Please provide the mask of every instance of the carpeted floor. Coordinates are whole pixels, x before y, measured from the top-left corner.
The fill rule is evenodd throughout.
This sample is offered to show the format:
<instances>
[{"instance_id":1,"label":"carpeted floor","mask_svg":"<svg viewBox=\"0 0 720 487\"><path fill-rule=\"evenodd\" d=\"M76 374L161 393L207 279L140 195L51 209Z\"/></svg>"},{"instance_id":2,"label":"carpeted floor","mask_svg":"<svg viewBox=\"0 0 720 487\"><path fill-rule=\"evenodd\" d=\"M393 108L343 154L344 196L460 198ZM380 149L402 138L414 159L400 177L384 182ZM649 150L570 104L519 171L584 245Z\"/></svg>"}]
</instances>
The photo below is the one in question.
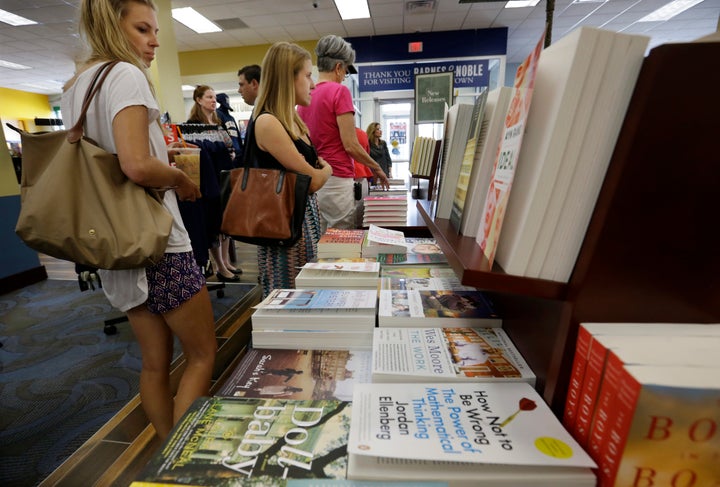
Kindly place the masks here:
<instances>
[{"instance_id":1,"label":"carpeted floor","mask_svg":"<svg viewBox=\"0 0 720 487\"><path fill-rule=\"evenodd\" d=\"M110 307L101 290L81 292L76 281L47 280L17 291L0 296L0 435L0 485L4 487L31 487L36 485L88 439L138 392L140 361L139 349L126 322L117 324L117 335L106 335L103 331L103 320L121 315ZM251 284L228 284L224 289L224 297L220 299L215 291L211 293L216 321L251 288Z\"/></svg>"}]
</instances>

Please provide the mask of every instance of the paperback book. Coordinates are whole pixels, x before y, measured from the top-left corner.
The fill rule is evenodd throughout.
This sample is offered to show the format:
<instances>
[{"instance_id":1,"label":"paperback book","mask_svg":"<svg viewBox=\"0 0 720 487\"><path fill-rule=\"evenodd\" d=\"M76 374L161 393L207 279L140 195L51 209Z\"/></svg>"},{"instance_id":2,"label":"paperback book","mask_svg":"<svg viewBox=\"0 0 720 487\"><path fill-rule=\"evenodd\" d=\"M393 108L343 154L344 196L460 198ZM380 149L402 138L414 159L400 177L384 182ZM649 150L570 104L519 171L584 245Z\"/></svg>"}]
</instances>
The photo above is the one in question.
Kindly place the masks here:
<instances>
[{"instance_id":1,"label":"paperback book","mask_svg":"<svg viewBox=\"0 0 720 487\"><path fill-rule=\"evenodd\" d=\"M374 332L372 358L372 382L449 382L524 381L535 386L535 376L525 360L502 328L376 328Z\"/></svg>"},{"instance_id":2,"label":"paperback book","mask_svg":"<svg viewBox=\"0 0 720 487\"><path fill-rule=\"evenodd\" d=\"M359 229L344 229L328 228L318 242L318 257L361 257L361 252L362 244L365 237L365 230Z\"/></svg>"},{"instance_id":3,"label":"paperback book","mask_svg":"<svg viewBox=\"0 0 720 487\"><path fill-rule=\"evenodd\" d=\"M295 284L298 288L317 289L378 289L380 263L365 260L358 262L317 262L305 264L296 277Z\"/></svg>"},{"instance_id":4,"label":"paperback book","mask_svg":"<svg viewBox=\"0 0 720 487\"><path fill-rule=\"evenodd\" d=\"M384 253L379 253L377 256L377 262L384 266L398 266L418 265L441 264L448 264L447 258L444 253L440 252L436 253L419 253L409 252L407 253L398 253L394 254ZM436 244L428 244L432 246Z\"/></svg>"},{"instance_id":5,"label":"paperback book","mask_svg":"<svg viewBox=\"0 0 720 487\"><path fill-rule=\"evenodd\" d=\"M392 327L500 327L502 322L489 300L482 291L452 290L381 290L378 308L378 325Z\"/></svg>"},{"instance_id":6,"label":"paperback book","mask_svg":"<svg viewBox=\"0 0 720 487\"><path fill-rule=\"evenodd\" d=\"M254 327L251 333L253 347L275 349L282 349L299 348L311 350L371 350L374 324L363 329L347 325L347 318L340 318L334 325L323 328L309 328L304 329L300 327L288 328L263 328L259 329Z\"/></svg>"},{"instance_id":7,"label":"paperback book","mask_svg":"<svg viewBox=\"0 0 720 487\"><path fill-rule=\"evenodd\" d=\"M352 401L352 388L356 383L371 382L371 368L372 352L365 350L343 350L267 349L251 348L225 380L216 396L268 398L341 400Z\"/></svg>"},{"instance_id":8,"label":"paperback book","mask_svg":"<svg viewBox=\"0 0 720 487\"><path fill-rule=\"evenodd\" d=\"M407 290L411 289L426 290L475 290L474 287L463 285L455 273L453 269L446 265L432 265L397 265L385 266L381 268L380 290Z\"/></svg>"},{"instance_id":9,"label":"paperback book","mask_svg":"<svg viewBox=\"0 0 720 487\"><path fill-rule=\"evenodd\" d=\"M632 365L623 367L619 390L613 405L607 441L597 460L599 467L598 474L600 487L619 485L679 485L712 486L720 483L718 456L720 449L720 436L717 432L717 412L720 401L720 369L714 368Z\"/></svg>"},{"instance_id":10,"label":"paperback book","mask_svg":"<svg viewBox=\"0 0 720 487\"><path fill-rule=\"evenodd\" d=\"M375 324L377 293L376 289L276 289L271 292L266 299L257 306L251 317L253 330L342 330L347 331L372 330ZM296 348L291 344L288 348Z\"/></svg>"},{"instance_id":11,"label":"paperback book","mask_svg":"<svg viewBox=\"0 0 720 487\"><path fill-rule=\"evenodd\" d=\"M564 485L594 485L595 477L591 470L597 465L567 432L533 387L524 382L495 382L491 383L417 384L357 384L354 390L352 418L348 446L350 458L348 478L364 479L373 474L372 469L363 468L367 457L431 462L438 470L430 480L451 470L465 470L467 464L476 464L478 468L462 474L471 476L475 483L454 484L451 476L450 485L483 485L483 471L499 486L498 477L503 476L508 485L555 485L551 483L536 483L526 476L526 484L520 482L526 467L533 467L534 472L553 468L552 474L562 476L564 468L566 475L583 477L584 482ZM394 478L401 472L413 479L413 465L396 465Z\"/></svg>"},{"instance_id":12,"label":"paperback book","mask_svg":"<svg viewBox=\"0 0 720 487\"><path fill-rule=\"evenodd\" d=\"M347 454L347 441L351 410L350 402L330 400L302 400L214 397L203 397L195 401L173 429L170 435L131 485L134 487L177 484L203 486L285 485L285 479L346 478Z\"/></svg>"}]
</instances>

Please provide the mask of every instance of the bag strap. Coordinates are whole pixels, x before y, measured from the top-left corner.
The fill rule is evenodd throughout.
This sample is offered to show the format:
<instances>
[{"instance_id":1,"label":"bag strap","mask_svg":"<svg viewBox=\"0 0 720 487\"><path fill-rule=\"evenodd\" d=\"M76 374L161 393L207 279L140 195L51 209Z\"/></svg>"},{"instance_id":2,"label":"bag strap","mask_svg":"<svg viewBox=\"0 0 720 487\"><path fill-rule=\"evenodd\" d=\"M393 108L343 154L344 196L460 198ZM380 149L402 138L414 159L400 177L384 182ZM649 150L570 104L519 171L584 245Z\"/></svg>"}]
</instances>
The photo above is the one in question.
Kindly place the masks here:
<instances>
[{"instance_id":1,"label":"bag strap","mask_svg":"<svg viewBox=\"0 0 720 487\"><path fill-rule=\"evenodd\" d=\"M90 104L95 95L100 89L110 71L119 61L108 61L100 67L96 72L89 87L85 95L80 115L78 120L75 125L68 130L67 140L71 143L75 143L83 137L83 128L84 124Z\"/></svg>"}]
</instances>

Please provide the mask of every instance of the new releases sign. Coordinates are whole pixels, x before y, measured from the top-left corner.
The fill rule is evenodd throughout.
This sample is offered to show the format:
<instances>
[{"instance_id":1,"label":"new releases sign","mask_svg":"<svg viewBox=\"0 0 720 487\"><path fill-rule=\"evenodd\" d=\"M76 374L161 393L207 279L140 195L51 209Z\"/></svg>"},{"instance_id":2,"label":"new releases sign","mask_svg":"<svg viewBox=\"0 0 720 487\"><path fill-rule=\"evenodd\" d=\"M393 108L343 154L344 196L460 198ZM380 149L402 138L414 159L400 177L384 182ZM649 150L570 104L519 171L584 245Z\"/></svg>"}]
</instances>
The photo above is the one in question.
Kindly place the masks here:
<instances>
[{"instance_id":1,"label":"new releases sign","mask_svg":"<svg viewBox=\"0 0 720 487\"><path fill-rule=\"evenodd\" d=\"M479 87L489 86L488 59L481 60L402 64L374 66L358 66L359 91L364 92L402 90L414 90L415 76L419 74L431 74L452 72L454 76L454 88Z\"/></svg>"}]
</instances>

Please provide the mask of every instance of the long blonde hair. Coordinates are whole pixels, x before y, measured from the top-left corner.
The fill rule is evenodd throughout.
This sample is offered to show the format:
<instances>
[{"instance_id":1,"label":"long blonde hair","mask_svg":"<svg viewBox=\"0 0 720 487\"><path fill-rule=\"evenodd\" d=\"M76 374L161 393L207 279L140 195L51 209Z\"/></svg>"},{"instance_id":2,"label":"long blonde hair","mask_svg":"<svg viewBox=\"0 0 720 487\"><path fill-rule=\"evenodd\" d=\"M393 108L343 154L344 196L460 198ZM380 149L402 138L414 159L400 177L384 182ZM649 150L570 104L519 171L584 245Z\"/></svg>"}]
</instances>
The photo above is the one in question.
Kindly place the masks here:
<instances>
[{"instance_id":1,"label":"long blonde hair","mask_svg":"<svg viewBox=\"0 0 720 487\"><path fill-rule=\"evenodd\" d=\"M294 80L296 76L304 66L306 60L311 59L311 55L307 50L296 44L285 42L277 42L270 47L263 60L261 70L262 76L253 116L256 117L263 112L267 112L275 116L290 135L293 140L297 140L300 136L309 134L307 127L295 109L296 101ZM293 128L293 122L301 130L298 135Z\"/></svg>"},{"instance_id":2,"label":"long blonde hair","mask_svg":"<svg viewBox=\"0 0 720 487\"><path fill-rule=\"evenodd\" d=\"M136 66L145 74L152 92L154 93L154 88L150 79L147 67L141 58L132 47L120 25L120 21L127 12L129 4L134 3L145 5L157 11L153 0L82 0L80 12L79 30L80 34L86 41L91 51L85 64L90 64L100 61L112 61L117 60L127 62Z\"/></svg>"},{"instance_id":3,"label":"long blonde hair","mask_svg":"<svg viewBox=\"0 0 720 487\"><path fill-rule=\"evenodd\" d=\"M375 135L376 128L382 126L377 122L371 122L366 129L366 133L368 137L369 143L372 145L380 145L380 138Z\"/></svg>"}]
</instances>

